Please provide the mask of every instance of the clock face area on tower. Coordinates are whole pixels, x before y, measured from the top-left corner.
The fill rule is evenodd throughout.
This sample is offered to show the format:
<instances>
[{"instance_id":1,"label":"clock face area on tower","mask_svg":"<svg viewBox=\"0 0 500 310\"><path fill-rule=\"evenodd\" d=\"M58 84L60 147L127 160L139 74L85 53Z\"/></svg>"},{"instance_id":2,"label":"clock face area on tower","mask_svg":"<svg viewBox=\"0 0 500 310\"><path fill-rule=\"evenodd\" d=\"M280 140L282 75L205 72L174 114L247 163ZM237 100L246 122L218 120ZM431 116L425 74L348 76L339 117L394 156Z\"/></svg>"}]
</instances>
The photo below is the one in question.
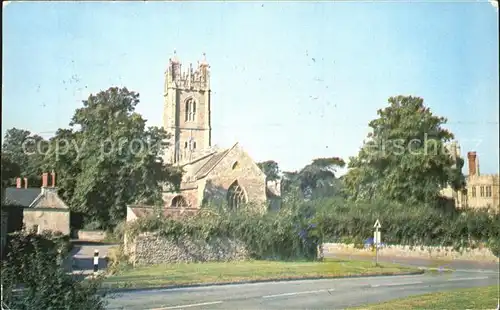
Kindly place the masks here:
<instances>
[{"instance_id":1,"label":"clock face area on tower","mask_svg":"<svg viewBox=\"0 0 500 310\"><path fill-rule=\"evenodd\" d=\"M211 148L210 90L209 67L205 60L194 69L190 63L187 70L183 70L182 65L176 56L169 61L169 65L165 74L165 88L164 101L163 124L164 128L171 136L170 144L173 146L168 149L165 159L167 163L175 163L188 158L194 152L200 150Z\"/></svg>"}]
</instances>

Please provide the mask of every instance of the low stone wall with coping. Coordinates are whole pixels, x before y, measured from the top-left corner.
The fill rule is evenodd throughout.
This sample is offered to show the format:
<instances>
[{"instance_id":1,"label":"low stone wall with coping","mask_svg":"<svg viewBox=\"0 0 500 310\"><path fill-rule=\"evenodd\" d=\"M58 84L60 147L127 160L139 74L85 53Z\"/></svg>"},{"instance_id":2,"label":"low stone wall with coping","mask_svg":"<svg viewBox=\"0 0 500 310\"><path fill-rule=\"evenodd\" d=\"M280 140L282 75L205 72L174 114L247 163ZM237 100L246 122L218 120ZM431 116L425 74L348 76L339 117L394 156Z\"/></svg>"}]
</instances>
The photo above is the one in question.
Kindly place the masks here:
<instances>
[{"instance_id":1,"label":"low stone wall with coping","mask_svg":"<svg viewBox=\"0 0 500 310\"><path fill-rule=\"evenodd\" d=\"M92 230L94 231L88 230L78 230L77 232L77 236L78 240L87 241L100 242L106 239L106 233L105 231L97 230Z\"/></svg>"},{"instance_id":2,"label":"low stone wall with coping","mask_svg":"<svg viewBox=\"0 0 500 310\"><path fill-rule=\"evenodd\" d=\"M196 240L186 237L175 239L171 237L162 236L156 233L143 233L131 240L127 240L125 249L131 263L135 265L144 265L170 263L187 263L198 262L221 261L236 261L249 259L249 254L243 243L234 240L219 238L210 240L209 242Z\"/></svg>"},{"instance_id":3,"label":"low stone wall with coping","mask_svg":"<svg viewBox=\"0 0 500 310\"><path fill-rule=\"evenodd\" d=\"M445 260L483 261L484 262L498 262L498 258L486 247L471 249L463 249L459 251L455 251L452 247L422 246L383 245L379 250L379 257L399 257L422 258ZM356 255L374 255L374 249L370 246L362 248L358 248L353 244L331 243L323 243L323 253L327 258L329 254Z\"/></svg>"}]
</instances>

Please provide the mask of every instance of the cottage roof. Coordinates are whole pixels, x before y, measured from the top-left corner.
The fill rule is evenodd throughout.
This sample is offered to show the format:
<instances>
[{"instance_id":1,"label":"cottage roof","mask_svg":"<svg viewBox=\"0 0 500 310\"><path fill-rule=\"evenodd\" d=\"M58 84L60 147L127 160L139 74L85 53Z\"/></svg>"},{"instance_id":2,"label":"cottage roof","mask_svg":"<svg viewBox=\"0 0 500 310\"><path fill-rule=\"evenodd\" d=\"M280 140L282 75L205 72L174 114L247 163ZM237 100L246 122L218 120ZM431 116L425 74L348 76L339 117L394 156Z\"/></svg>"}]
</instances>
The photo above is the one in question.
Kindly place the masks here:
<instances>
[{"instance_id":1,"label":"cottage roof","mask_svg":"<svg viewBox=\"0 0 500 310\"><path fill-rule=\"evenodd\" d=\"M24 207L29 207L36 199L41 193L41 188L19 188L12 187L6 188L5 195L5 203L7 204L16 205Z\"/></svg>"},{"instance_id":2,"label":"cottage roof","mask_svg":"<svg viewBox=\"0 0 500 310\"><path fill-rule=\"evenodd\" d=\"M20 188L10 187L6 188L5 195L5 204L17 206L27 208L32 208L38 206L42 207L46 207L56 209L68 209L68 207L62 199L58 196L57 191L55 187L51 188L45 188L45 191L41 188ZM53 197L48 200L42 200L48 197Z\"/></svg>"}]
</instances>

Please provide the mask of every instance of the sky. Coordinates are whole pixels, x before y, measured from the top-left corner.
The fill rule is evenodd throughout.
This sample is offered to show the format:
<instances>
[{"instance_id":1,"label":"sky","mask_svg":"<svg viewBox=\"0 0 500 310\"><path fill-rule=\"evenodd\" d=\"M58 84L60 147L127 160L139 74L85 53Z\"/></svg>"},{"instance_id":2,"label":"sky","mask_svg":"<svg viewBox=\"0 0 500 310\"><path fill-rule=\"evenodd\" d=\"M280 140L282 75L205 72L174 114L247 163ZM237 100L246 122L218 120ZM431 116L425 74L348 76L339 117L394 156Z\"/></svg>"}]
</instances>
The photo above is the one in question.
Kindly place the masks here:
<instances>
[{"instance_id":1,"label":"sky","mask_svg":"<svg viewBox=\"0 0 500 310\"><path fill-rule=\"evenodd\" d=\"M141 101L137 108L151 126L162 126L164 73L174 50L184 65L195 64L205 52L211 69L213 143L227 148L237 141L257 161L275 159L283 170L298 170L315 158L339 156L345 159L356 154L367 134L369 121L377 117L377 110L386 107L389 96L410 95L422 97L433 113L448 118L447 127L455 134L464 156L470 149L478 152L481 173L498 173L499 143L499 115L498 10L486 1L387 2L54 2L11 3L3 9L2 92L2 136L11 127L23 128L48 137L59 128L67 128L74 112L88 96L113 86L123 86L140 94Z\"/></svg>"}]
</instances>

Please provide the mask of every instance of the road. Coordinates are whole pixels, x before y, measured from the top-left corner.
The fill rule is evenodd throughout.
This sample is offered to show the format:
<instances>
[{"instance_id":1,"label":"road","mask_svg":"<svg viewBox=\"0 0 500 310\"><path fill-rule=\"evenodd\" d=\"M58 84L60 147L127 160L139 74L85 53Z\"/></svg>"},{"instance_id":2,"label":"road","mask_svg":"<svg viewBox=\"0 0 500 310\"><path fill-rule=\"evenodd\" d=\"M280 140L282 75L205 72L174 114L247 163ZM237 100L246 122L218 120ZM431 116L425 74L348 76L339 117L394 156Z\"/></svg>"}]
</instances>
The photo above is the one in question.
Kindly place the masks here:
<instances>
[{"instance_id":1,"label":"road","mask_svg":"<svg viewBox=\"0 0 500 310\"><path fill-rule=\"evenodd\" d=\"M408 296L462 288L494 285L498 283L498 270L494 265L490 265L486 268L473 268L475 263L470 263L469 268L451 273L429 274L411 276L369 277L345 279L332 279L280 282L245 284L189 288L135 291L119 294L109 301L108 309L145 309L156 310L179 309L326 309L339 309L371 303L375 303Z\"/></svg>"}]
</instances>

